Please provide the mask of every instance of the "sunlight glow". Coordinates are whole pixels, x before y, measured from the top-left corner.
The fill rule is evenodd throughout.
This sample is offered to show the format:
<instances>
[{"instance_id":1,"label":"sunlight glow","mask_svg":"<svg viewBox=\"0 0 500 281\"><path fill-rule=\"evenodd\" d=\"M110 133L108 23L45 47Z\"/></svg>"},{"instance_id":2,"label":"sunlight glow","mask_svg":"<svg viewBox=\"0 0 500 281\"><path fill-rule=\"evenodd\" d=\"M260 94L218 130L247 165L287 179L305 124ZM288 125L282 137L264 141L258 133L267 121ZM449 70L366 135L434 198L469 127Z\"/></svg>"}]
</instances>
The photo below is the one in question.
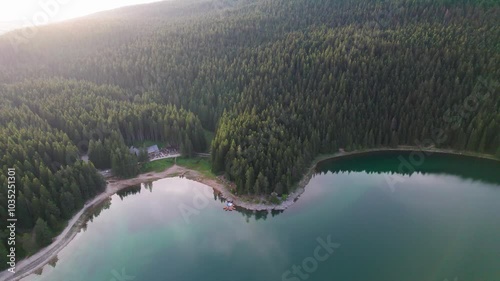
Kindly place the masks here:
<instances>
[{"instance_id":1,"label":"sunlight glow","mask_svg":"<svg viewBox=\"0 0 500 281\"><path fill-rule=\"evenodd\" d=\"M28 25L32 24L39 25L64 20L70 19L102 11L130 5L141 4L162 1L160 0L0 0L0 23L15 23L15 25Z\"/></svg>"}]
</instances>

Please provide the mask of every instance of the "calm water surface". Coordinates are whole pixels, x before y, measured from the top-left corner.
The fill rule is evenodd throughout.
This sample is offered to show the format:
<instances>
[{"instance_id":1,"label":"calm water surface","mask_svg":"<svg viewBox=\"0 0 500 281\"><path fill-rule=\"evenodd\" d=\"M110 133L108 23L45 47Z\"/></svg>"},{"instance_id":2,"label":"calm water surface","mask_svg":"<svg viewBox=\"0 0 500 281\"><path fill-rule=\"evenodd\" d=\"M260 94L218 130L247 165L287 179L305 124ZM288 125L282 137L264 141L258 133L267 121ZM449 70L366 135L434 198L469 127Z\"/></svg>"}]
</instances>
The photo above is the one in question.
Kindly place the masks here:
<instances>
[{"instance_id":1,"label":"calm water surface","mask_svg":"<svg viewBox=\"0 0 500 281\"><path fill-rule=\"evenodd\" d=\"M285 280L354 281L442 281L446 280L471 281L500 281L500 162L463 157L440 155L425 156L423 160L402 152L387 152L340 159L319 164L318 172L307 186L306 191L292 207L281 213L223 212L224 203L214 195L210 187L186 179L172 178L133 188L112 197L77 236L40 275L32 275L23 280L52 281L200 281L275 281ZM336 245L329 254L318 241L329 241Z\"/></svg>"}]
</instances>

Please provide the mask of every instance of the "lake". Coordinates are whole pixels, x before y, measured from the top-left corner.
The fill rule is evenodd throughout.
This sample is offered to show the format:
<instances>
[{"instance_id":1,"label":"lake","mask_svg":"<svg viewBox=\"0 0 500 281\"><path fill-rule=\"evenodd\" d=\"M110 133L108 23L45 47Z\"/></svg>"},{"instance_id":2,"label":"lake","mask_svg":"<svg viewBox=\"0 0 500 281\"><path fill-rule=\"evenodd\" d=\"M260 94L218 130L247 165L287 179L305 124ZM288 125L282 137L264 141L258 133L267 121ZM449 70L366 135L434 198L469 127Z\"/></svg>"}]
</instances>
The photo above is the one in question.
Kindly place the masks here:
<instances>
[{"instance_id":1,"label":"lake","mask_svg":"<svg viewBox=\"0 0 500 281\"><path fill-rule=\"evenodd\" d=\"M419 155L406 152L384 152L340 158L320 163L305 192L292 207L283 212L223 212L224 203L208 186L182 178L169 178L122 191L97 209L87 225L50 265L45 266L41 275L32 275L22 280L31 281L181 281L185 280L230 281L238 280L249 281L297 280L342 281L498 281L500 277L500 162L489 160L449 155Z\"/></svg>"}]
</instances>

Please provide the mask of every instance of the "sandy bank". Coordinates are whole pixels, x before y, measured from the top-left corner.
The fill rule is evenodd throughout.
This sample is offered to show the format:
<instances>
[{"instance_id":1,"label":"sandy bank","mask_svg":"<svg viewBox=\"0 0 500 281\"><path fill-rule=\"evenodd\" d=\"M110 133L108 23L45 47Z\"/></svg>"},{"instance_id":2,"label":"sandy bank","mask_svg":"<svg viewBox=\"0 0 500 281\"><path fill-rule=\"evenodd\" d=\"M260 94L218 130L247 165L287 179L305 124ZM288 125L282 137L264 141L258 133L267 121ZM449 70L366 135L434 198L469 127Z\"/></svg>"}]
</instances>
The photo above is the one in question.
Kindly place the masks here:
<instances>
[{"instance_id":1,"label":"sandy bank","mask_svg":"<svg viewBox=\"0 0 500 281\"><path fill-rule=\"evenodd\" d=\"M174 176L185 173L187 169L178 166L174 166L161 173L152 173L142 174L135 178L122 180L113 179L109 179L106 190L97 196L92 200L86 203L84 207L69 221L67 226L61 234L54 238L52 243L35 254L22 260L17 262L16 267L16 273L12 274L6 270L0 273L0 280L11 281L17 281L33 273L37 270L44 266L62 250L79 232L82 226L86 223L87 217L87 213L95 207L106 200L111 196L124 188L146 182Z\"/></svg>"},{"instance_id":2,"label":"sandy bank","mask_svg":"<svg viewBox=\"0 0 500 281\"><path fill-rule=\"evenodd\" d=\"M226 184L222 178L209 178L196 171L175 165L165 171L142 174L133 179L108 179L107 189L104 192L85 204L84 208L73 217L64 231L54 239L53 243L32 256L18 262L16 266L16 274L14 275L7 271L0 272L0 280L13 281L19 280L33 273L45 265L76 236L87 219L86 215L94 207L106 200L112 195L125 188L143 183L170 177L181 176L202 183L211 187L218 191L223 198L233 200L234 204L245 209L258 211L269 210L284 210L291 206L300 196L305 191L305 187L309 182L315 172L317 164L323 161L352 155L386 151L417 151L421 148L405 146L407 147L370 149L350 152L341 152L317 157L296 187L294 192L288 195L288 199L278 204L262 203L267 202L268 198L264 197L248 196L236 196L230 192L230 187ZM489 155L461 152L439 149L425 149L426 152L435 153L453 154L499 160Z\"/></svg>"}]
</instances>

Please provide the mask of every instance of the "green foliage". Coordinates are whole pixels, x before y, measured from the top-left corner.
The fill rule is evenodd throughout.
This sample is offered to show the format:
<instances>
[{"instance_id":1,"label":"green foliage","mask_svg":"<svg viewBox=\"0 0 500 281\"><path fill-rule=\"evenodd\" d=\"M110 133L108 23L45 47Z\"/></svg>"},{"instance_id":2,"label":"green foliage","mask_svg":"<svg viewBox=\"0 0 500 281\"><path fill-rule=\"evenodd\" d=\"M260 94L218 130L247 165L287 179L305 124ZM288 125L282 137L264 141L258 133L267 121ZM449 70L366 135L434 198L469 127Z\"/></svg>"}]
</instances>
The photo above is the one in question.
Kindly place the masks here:
<instances>
[{"instance_id":1,"label":"green foliage","mask_svg":"<svg viewBox=\"0 0 500 281\"><path fill-rule=\"evenodd\" d=\"M138 162L144 163L149 161L149 157L147 148L144 147L139 150L139 155L137 157Z\"/></svg>"},{"instance_id":2,"label":"green foliage","mask_svg":"<svg viewBox=\"0 0 500 281\"><path fill-rule=\"evenodd\" d=\"M176 159L174 158L163 159L150 162L143 164L140 170L141 173L156 172L162 172L171 167L175 164L189 169L198 171L205 176L210 178L214 178L215 176L212 172L212 167L210 162L208 158L194 157L190 158L186 157L177 157Z\"/></svg>"},{"instance_id":3,"label":"green foliage","mask_svg":"<svg viewBox=\"0 0 500 281\"><path fill-rule=\"evenodd\" d=\"M283 194L281 198L282 201L284 202L288 200L288 195L287 194Z\"/></svg>"},{"instance_id":4,"label":"green foliage","mask_svg":"<svg viewBox=\"0 0 500 281\"><path fill-rule=\"evenodd\" d=\"M269 198L269 202L273 204L277 205L281 203L280 199L277 197L272 196Z\"/></svg>"},{"instance_id":5,"label":"green foliage","mask_svg":"<svg viewBox=\"0 0 500 281\"><path fill-rule=\"evenodd\" d=\"M140 148L147 147L145 148L156 145L161 149L165 147L165 143L163 142L159 142L151 140L145 140L143 141L135 141L132 145L135 147Z\"/></svg>"},{"instance_id":6,"label":"green foliage","mask_svg":"<svg viewBox=\"0 0 500 281\"><path fill-rule=\"evenodd\" d=\"M174 165L174 160L172 159L160 159L162 160L157 160L149 162L142 164L141 168L140 169L140 173L157 172L162 172L166 170Z\"/></svg>"},{"instance_id":7,"label":"green foliage","mask_svg":"<svg viewBox=\"0 0 500 281\"><path fill-rule=\"evenodd\" d=\"M4 243L0 243L0 264L1 264L0 268L3 269L8 267L7 262L9 262L9 258L6 256L9 254Z\"/></svg>"},{"instance_id":8,"label":"green foliage","mask_svg":"<svg viewBox=\"0 0 500 281\"><path fill-rule=\"evenodd\" d=\"M216 176L212 173L212 167L210 162L209 159L205 158L194 157L192 158L181 157L176 160L177 165L190 169L198 171L205 176L212 178Z\"/></svg>"},{"instance_id":9,"label":"green foliage","mask_svg":"<svg viewBox=\"0 0 500 281\"><path fill-rule=\"evenodd\" d=\"M49 245L52 241L52 234L47 224L43 219L39 218L36 223L36 224L34 228L34 233L37 245L40 247L43 247Z\"/></svg>"},{"instance_id":10,"label":"green foliage","mask_svg":"<svg viewBox=\"0 0 500 281\"><path fill-rule=\"evenodd\" d=\"M61 223L72 216L76 211L82 207L84 202L94 197L105 189L105 183L92 164L80 161L78 148L65 133L51 126L47 120L40 117L39 111L30 108L24 104L15 105L15 101L22 101L22 95L10 95L10 90L0 85L0 93L2 100L0 115L0 166L4 172L9 168L14 168L16 172L17 201L16 212L18 221L17 228L19 233L31 233L37 221L41 219L47 224L51 231L49 233L57 233ZM0 225L3 230L6 226L7 188L0 188L0 211L2 218ZM7 183L6 173L1 173L0 178L0 185L6 187ZM38 246L28 246L29 250L36 249ZM17 257L22 258L22 250Z\"/></svg>"},{"instance_id":11,"label":"green foliage","mask_svg":"<svg viewBox=\"0 0 500 281\"><path fill-rule=\"evenodd\" d=\"M113 174L123 178L130 178L136 176L138 173L138 165L137 156L129 151L125 146L120 148L116 148L112 153L112 170Z\"/></svg>"},{"instance_id":12,"label":"green foliage","mask_svg":"<svg viewBox=\"0 0 500 281\"><path fill-rule=\"evenodd\" d=\"M215 133L207 130L204 130L204 132L205 140L206 144L211 144L213 139L214 139L215 135ZM210 146L207 146L206 152L209 152Z\"/></svg>"},{"instance_id":13,"label":"green foliage","mask_svg":"<svg viewBox=\"0 0 500 281\"><path fill-rule=\"evenodd\" d=\"M96 168L101 169L107 169L111 167L111 157L112 145L110 141L105 141L105 144L100 140L94 141L96 140L91 139L89 143L88 154L89 160L93 162Z\"/></svg>"},{"instance_id":14,"label":"green foliage","mask_svg":"<svg viewBox=\"0 0 500 281\"><path fill-rule=\"evenodd\" d=\"M178 164L198 169L208 176L224 172L237 186L237 194L287 194L317 155L365 148L428 144L438 147L500 155L500 98L498 84L500 57L498 50L498 1L406 0L371 1L311 0L286 1L244 0L223 1L222 11L202 0L188 0L113 11L96 16L40 28L28 44L15 44L18 31L0 37L0 168L16 167L19 192L17 210L21 232L31 232L39 219L43 219L53 231L89 199L104 190L105 184L95 169L111 169L120 176L129 177L138 173L137 160L127 147L152 141L175 147L188 157L207 150L211 152L211 161L178 158ZM140 171L159 171L169 167L170 161L145 163ZM0 228L4 230L6 191L0 188ZM0 186L6 186L6 175L0 175ZM77 160L87 153L91 163Z\"/></svg>"},{"instance_id":15,"label":"green foliage","mask_svg":"<svg viewBox=\"0 0 500 281\"><path fill-rule=\"evenodd\" d=\"M20 243L21 246L22 244L22 249L29 255L34 254L39 248L40 247L36 245L36 242L34 238L31 234L25 233L21 236ZM20 247L16 248L19 249L19 248Z\"/></svg>"}]
</instances>

